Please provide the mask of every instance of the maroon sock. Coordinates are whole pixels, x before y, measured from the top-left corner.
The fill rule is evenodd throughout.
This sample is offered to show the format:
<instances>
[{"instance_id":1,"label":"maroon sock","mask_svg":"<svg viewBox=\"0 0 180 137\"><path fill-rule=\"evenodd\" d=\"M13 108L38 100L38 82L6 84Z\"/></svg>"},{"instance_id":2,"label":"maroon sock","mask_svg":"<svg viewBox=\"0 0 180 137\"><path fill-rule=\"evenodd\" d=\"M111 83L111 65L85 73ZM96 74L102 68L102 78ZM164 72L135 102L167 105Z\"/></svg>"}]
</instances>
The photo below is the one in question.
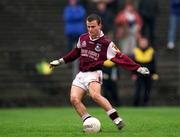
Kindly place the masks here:
<instances>
[{"instance_id":1,"label":"maroon sock","mask_svg":"<svg viewBox=\"0 0 180 137\"><path fill-rule=\"evenodd\" d=\"M110 109L112 110L107 111L108 116L110 117L112 121L113 121L119 117L117 111L114 109Z\"/></svg>"}]
</instances>

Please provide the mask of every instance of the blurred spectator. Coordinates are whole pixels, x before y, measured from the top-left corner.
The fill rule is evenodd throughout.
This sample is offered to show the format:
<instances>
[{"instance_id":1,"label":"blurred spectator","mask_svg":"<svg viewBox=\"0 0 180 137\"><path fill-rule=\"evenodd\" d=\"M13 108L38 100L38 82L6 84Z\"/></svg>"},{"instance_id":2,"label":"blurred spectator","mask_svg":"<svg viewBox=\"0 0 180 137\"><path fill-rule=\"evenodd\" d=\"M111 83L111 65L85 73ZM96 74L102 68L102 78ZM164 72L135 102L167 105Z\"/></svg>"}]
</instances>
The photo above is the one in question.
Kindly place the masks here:
<instances>
[{"instance_id":1,"label":"blurred spectator","mask_svg":"<svg viewBox=\"0 0 180 137\"><path fill-rule=\"evenodd\" d=\"M107 4L107 9L114 15L112 16L116 15L119 9L120 7L121 9L120 4L120 3L124 3L124 1L114 0L92 0L90 1L94 3L103 2Z\"/></svg>"},{"instance_id":2,"label":"blurred spectator","mask_svg":"<svg viewBox=\"0 0 180 137\"><path fill-rule=\"evenodd\" d=\"M52 73L52 69L49 68L49 63L44 60L42 60L42 61L37 63L36 66L36 67L38 74L43 75L50 75Z\"/></svg>"},{"instance_id":3,"label":"blurred spectator","mask_svg":"<svg viewBox=\"0 0 180 137\"><path fill-rule=\"evenodd\" d=\"M172 49L175 47L175 43L176 35L177 28L178 26L176 25L179 25L180 28L180 0L170 0L170 22L168 35L168 39L167 48Z\"/></svg>"},{"instance_id":4,"label":"blurred spectator","mask_svg":"<svg viewBox=\"0 0 180 137\"><path fill-rule=\"evenodd\" d=\"M140 36L140 32L142 25L142 20L139 14L135 9L133 5L128 3L129 4L126 4L124 9L118 13L118 14L115 19L115 23L117 27L116 34L116 40L117 38L120 46L121 46L122 52L124 52L126 54L131 55L133 51L133 50L136 46L136 41Z\"/></svg>"},{"instance_id":5,"label":"blurred spectator","mask_svg":"<svg viewBox=\"0 0 180 137\"><path fill-rule=\"evenodd\" d=\"M117 66L112 62L110 60L106 60L104 63L103 72L103 91L104 95L113 105L118 106L120 105L120 101L118 97L118 89L117 82L119 78L119 70Z\"/></svg>"},{"instance_id":6,"label":"blurred spectator","mask_svg":"<svg viewBox=\"0 0 180 137\"><path fill-rule=\"evenodd\" d=\"M107 4L107 9L112 12L114 16L118 13L119 9L120 9L124 8L122 6L125 1L120 0L122 1L116 0L109 0Z\"/></svg>"},{"instance_id":7,"label":"blurred spectator","mask_svg":"<svg viewBox=\"0 0 180 137\"><path fill-rule=\"evenodd\" d=\"M77 0L78 2L78 4L82 5L87 11L88 7L88 0Z\"/></svg>"},{"instance_id":8,"label":"blurred spectator","mask_svg":"<svg viewBox=\"0 0 180 137\"><path fill-rule=\"evenodd\" d=\"M149 46L148 40L145 38L141 38L139 41L138 47L134 49L134 52L133 57L134 61L140 64L141 66L146 67L149 69L150 73L150 75L146 76L135 73L132 76L132 80L136 81L135 82L135 87L134 100L133 105L136 106L142 105L145 106L147 105L150 97L150 95L152 84L152 80L156 80L158 79L158 75L156 73L155 57L155 53L153 48ZM141 105L141 100L143 97L143 101Z\"/></svg>"},{"instance_id":9,"label":"blurred spectator","mask_svg":"<svg viewBox=\"0 0 180 137\"><path fill-rule=\"evenodd\" d=\"M149 42L151 42L151 45L154 46L155 37L154 36L155 24L156 18L158 14L159 10L159 5L158 0L140 0L138 8L140 14L143 20L143 22L142 31L141 31L143 36L148 38Z\"/></svg>"},{"instance_id":10,"label":"blurred spectator","mask_svg":"<svg viewBox=\"0 0 180 137\"><path fill-rule=\"evenodd\" d=\"M64 19L65 29L65 33L67 37L68 47L68 51L72 50L72 49L77 42L80 35L86 32L86 28L84 20L86 15L86 12L83 6L79 5L78 6L77 0L69 0L69 4L65 7L64 12ZM79 71L78 66L78 61L76 61L72 63L74 64L73 65L72 75L73 79L74 77L78 72Z\"/></svg>"},{"instance_id":11,"label":"blurred spectator","mask_svg":"<svg viewBox=\"0 0 180 137\"><path fill-rule=\"evenodd\" d=\"M117 82L119 75L119 70L115 64L109 60L107 60L106 62L105 60L103 71L103 91L104 95L113 105L118 106L120 105L120 100L118 98L118 93ZM113 30L113 15L107 8L107 4L108 2L103 0L99 0L96 4L97 6L96 11L95 13L101 17L102 21L102 29L105 34L112 38L113 38L112 32Z\"/></svg>"},{"instance_id":12,"label":"blurred spectator","mask_svg":"<svg viewBox=\"0 0 180 137\"><path fill-rule=\"evenodd\" d=\"M110 11L107 10L107 3L102 0L98 2L97 3L97 7L96 14L100 16L102 20L103 24L102 23L102 28L103 32L107 35L113 30L113 26L112 28L113 24L113 16Z\"/></svg>"},{"instance_id":13,"label":"blurred spectator","mask_svg":"<svg viewBox=\"0 0 180 137\"><path fill-rule=\"evenodd\" d=\"M60 88L56 86L58 85L54 79L53 80L51 73L52 75L52 69L50 69L49 64L46 60L43 59L42 61L38 62L37 63L35 67L36 71L33 76L32 80L34 85L44 93L46 93L46 94L54 96L54 95L58 95Z\"/></svg>"},{"instance_id":14,"label":"blurred spectator","mask_svg":"<svg viewBox=\"0 0 180 137\"><path fill-rule=\"evenodd\" d=\"M69 4L65 7L64 12L64 16L65 32L66 37L67 35L68 43L68 51L70 51L77 42L78 41L78 37L86 31L85 23L84 20L86 15L86 11L85 10L82 6L77 4L77 0L69 0Z\"/></svg>"}]
</instances>

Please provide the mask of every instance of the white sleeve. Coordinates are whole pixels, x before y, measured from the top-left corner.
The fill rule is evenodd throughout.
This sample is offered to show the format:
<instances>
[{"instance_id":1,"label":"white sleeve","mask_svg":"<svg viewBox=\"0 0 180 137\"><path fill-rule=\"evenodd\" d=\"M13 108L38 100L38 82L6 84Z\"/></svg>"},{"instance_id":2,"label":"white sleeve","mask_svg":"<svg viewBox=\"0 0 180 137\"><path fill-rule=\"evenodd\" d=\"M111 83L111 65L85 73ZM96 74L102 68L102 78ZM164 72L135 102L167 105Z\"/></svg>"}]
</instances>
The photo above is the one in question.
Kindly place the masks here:
<instances>
[{"instance_id":1,"label":"white sleeve","mask_svg":"<svg viewBox=\"0 0 180 137\"><path fill-rule=\"evenodd\" d=\"M81 48L80 38L79 37L77 44L77 48Z\"/></svg>"},{"instance_id":2,"label":"white sleeve","mask_svg":"<svg viewBox=\"0 0 180 137\"><path fill-rule=\"evenodd\" d=\"M108 47L107 52L107 59L109 59L109 60L116 56L117 53L120 52L120 51L113 42L111 42Z\"/></svg>"}]
</instances>

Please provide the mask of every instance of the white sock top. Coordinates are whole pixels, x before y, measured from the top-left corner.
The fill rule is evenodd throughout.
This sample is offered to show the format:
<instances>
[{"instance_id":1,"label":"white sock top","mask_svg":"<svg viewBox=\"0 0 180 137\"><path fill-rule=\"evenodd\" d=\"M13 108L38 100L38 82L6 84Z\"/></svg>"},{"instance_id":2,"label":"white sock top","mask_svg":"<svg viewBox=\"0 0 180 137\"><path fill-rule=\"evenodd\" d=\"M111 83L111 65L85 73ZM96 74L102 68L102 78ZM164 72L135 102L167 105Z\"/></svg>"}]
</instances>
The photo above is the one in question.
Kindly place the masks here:
<instances>
[{"instance_id":1,"label":"white sock top","mask_svg":"<svg viewBox=\"0 0 180 137\"><path fill-rule=\"evenodd\" d=\"M108 115L110 115L115 112L116 112L116 109L113 108L109 110L106 112Z\"/></svg>"},{"instance_id":2,"label":"white sock top","mask_svg":"<svg viewBox=\"0 0 180 137\"><path fill-rule=\"evenodd\" d=\"M85 114L81 117L83 121L88 117L92 116L91 115L87 113Z\"/></svg>"}]
</instances>

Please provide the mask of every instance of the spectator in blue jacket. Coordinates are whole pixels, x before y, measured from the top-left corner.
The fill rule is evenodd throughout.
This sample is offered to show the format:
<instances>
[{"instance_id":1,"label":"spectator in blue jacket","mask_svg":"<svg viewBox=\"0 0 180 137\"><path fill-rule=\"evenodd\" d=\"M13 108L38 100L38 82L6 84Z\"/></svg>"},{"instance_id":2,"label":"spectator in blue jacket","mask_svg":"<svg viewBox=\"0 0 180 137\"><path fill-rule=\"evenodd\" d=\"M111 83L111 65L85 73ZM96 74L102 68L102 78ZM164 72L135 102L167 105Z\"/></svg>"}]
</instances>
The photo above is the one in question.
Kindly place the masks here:
<instances>
[{"instance_id":1,"label":"spectator in blue jacket","mask_svg":"<svg viewBox=\"0 0 180 137\"><path fill-rule=\"evenodd\" d=\"M176 25L180 25L180 0L170 0L170 21L169 28L168 37L168 41L167 48L172 49L175 47L176 31L178 26Z\"/></svg>"},{"instance_id":2,"label":"spectator in blue jacket","mask_svg":"<svg viewBox=\"0 0 180 137\"><path fill-rule=\"evenodd\" d=\"M86 12L84 8L83 7L83 6L77 4L77 0L69 0L69 4L65 7L64 12L64 14L65 34L67 37L68 45L67 43L68 47L68 51L70 51L76 43L78 41L78 37L86 31L86 28L84 20L86 15Z\"/></svg>"}]
</instances>

